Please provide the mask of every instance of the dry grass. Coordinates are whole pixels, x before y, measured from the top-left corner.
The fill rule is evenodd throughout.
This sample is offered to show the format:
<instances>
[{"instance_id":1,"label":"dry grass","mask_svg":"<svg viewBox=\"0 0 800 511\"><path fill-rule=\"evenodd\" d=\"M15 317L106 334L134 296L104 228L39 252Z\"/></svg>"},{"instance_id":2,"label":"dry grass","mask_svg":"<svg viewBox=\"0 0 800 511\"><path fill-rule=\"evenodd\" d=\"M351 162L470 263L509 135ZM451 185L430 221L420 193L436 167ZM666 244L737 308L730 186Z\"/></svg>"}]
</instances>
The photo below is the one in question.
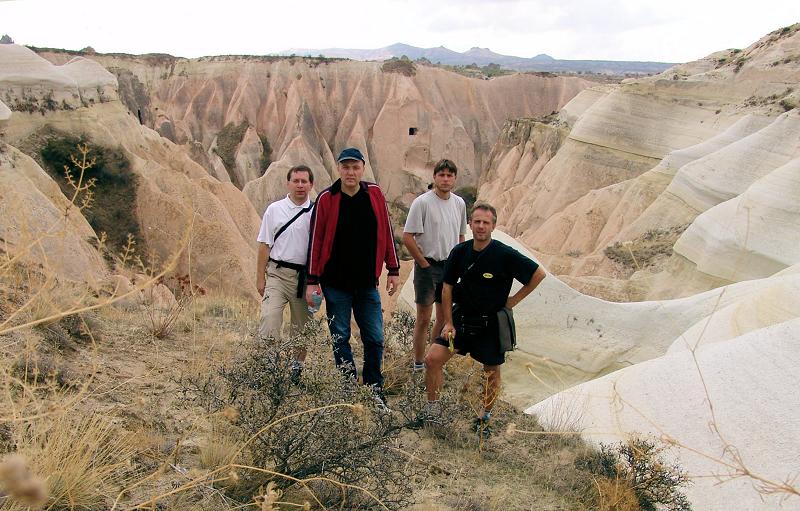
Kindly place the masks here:
<instances>
[{"instance_id":1,"label":"dry grass","mask_svg":"<svg viewBox=\"0 0 800 511\"><path fill-rule=\"evenodd\" d=\"M36 421L21 429L16 439L17 453L27 459L32 473L44 476L49 507L56 509L97 509L107 504L108 497L129 482L132 475L130 461L136 451L129 434L118 431L108 419L96 415L75 417L67 414L61 414L48 420ZM24 509L28 507L10 502L1 509Z\"/></svg>"}]
</instances>

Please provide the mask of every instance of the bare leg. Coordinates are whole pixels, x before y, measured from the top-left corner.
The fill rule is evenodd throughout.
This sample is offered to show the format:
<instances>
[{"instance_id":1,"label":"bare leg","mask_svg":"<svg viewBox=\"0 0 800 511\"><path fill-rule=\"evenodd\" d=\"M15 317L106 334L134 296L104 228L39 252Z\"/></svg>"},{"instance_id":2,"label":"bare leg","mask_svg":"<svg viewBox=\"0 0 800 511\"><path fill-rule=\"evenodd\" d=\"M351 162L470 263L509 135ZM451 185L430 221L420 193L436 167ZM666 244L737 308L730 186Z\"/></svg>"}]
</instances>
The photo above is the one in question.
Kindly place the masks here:
<instances>
[{"instance_id":1,"label":"bare leg","mask_svg":"<svg viewBox=\"0 0 800 511\"><path fill-rule=\"evenodd\" d=\"M453 355L447 348L438 344L432 344L425 358L426 369L425 376L427 396L429 401L434 401L438 400L443 378L443 368L445 364Z\"/></svg>"},{"instance_id":2,"label":"bare leg","mask_svg":"<svg viewBox=\"0 0 800 511\"><path fill-rule=\"evenodd\" d=\"M483 402L484 412L490 412L499 396L501 388L501 373L499 365L484 365L484 372L486 375L486 383Z\"/></svg>"},{"instance_id":3,"label":"bare leg","mask_svg":"<svg viewBox=\"0 0 800 511\"><path fill-rule=\"evenodd\" d=\"M433 305L428 305L416 304L416 318L413 341L414 357L414 362L420 363L424 361L427 344L427 331L433 309Z\"/></svg>"}]
</instances>

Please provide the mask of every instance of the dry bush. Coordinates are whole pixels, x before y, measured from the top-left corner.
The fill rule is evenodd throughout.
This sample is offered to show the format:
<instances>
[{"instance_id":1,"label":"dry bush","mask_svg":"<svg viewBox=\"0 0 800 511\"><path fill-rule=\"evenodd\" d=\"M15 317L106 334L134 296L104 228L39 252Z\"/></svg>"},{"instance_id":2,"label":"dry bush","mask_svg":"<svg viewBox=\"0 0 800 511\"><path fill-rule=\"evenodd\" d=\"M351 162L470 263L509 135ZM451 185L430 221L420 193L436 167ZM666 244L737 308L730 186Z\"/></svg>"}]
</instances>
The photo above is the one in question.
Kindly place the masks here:
<instances>
[{"instance_id":1,"label":"dry bush","mask_svg":"<svg viewBox=\"0 0 800 511\"><path fill-rule=\"evenodd\" d=\"M391 394L403 392L403 388L409 383L411 366L413 361L413 336L415 321L415 316L406 311L398 310L393 312L390 320L385 326L384 330L385 346L382 372L384 377L384 389L386 393Z\"/></svg>"},{"instance_id":2,"label":"dry bush","mask_svg":"<svg viewBox=\"0 0 800 511\"><path fill-rule=\"evenodd\" d=\"M635 239L624 242L616 242L604 249L604 255L613 261L628 269L641 269L655 264L662 258L671 256L674 244L689 224L665 229L651 229Z\"/></svg>"},{"instance_id":3,"label":"dry bush","mask_svg":"<svg viewBox=\"0 0 800 511\"><path fill-rule=\"evenodd\" d=\"M662 455L667 448L660 447L656 440L632 436L628 441L612 445L601 444L600 451L592 451L576 461L576 466L611 481L626 483L636 496L640 508L644 511L666 510L671 511L688 511L692 509L681 489L691 484L689 477L678 464L666 461Z\"/></svg>"},{"instance_id":4,"label":"dry bush","mask_svg":"<svg viewBox=\"0 0 800 511\"><path fill-rule=\"evenodd\" d=\"M154 272L150 271L151 279L155 279L154 285L147 288L143 294L142 303L148 323L150 333L159 340L171 336L183 313L187 310L198 296L206 295L206 290L197 284L193 284L189 275L182 275L153 277Z\"/></svg>"},{"instance_id":5,"label":"dry bush","mask_svg":"<svg viewBox=\"0 0 800 511\"><path fill-rule=\"evenodd\" d=\"M238 469L239 484L226 488L226 494L243 502L250 501L260 488L273 481L287 496L297 495L298 499L316 501L327 506L342 506L346 509L403 509L412 503L413 491L411 484L416 468L408 462L408 457L395 448L399 433L408 423L403 414L376 411L373 391L354 382L333 366L330 354L332 348L321 321L308 323L305 333L296 338L281 340L255 341L245 354L213 374L186 377L183 382L186 393L213 414L226 415L235 420L241 454L251 465L242 467L236 452L228 459ZM300 381L292 381L291 369L297 347L308 347L308 357Z\"/></svg>"},{"instance_id":6,"label":"dry bush","mask_svg":"<svg viewBox=\"0 0 800 511\"><path fill-rule=\"evenodd\" d=\"M599 511L640 511L641 509L638 498L627 480L617 478L613 479L609 479L604 477L599 477L594 480L596 492L596 497L590 497L590 502L592 502L592 509Z\"/></svg>"}]
</instances>

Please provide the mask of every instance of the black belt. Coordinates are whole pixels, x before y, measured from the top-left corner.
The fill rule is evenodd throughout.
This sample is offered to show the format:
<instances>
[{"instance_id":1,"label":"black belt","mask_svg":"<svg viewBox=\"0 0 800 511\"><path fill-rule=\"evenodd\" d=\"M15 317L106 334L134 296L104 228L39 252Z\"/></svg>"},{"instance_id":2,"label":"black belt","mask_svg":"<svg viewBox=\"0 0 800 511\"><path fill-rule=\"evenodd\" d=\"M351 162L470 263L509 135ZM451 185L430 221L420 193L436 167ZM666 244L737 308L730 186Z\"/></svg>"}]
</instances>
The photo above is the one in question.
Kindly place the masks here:
<instances>
[{"instance_id":1,"label":"black belt","mask_svg":"<svg viewBox=\"0 0 800 511\"><path fill-rule=\"evenodd\" d=\"M298 282L296 294L297 298L303 298L304 296L306 276L306 266L301 264L293 263L284 261L276 260L270 257L269 261L275 263L278 268L285 267L294 270L298 272Z\"/></svg>"},{"instance_id":2,"label":"black belt","mask_svg":"<svg viewBox=\"0 0 800 511\"><path fill-rule=\"evenodd\" d=\"M268 260L276 264L278 268L286 267L292 269L296 271L301 271L305 270L305 265L278 260L276 260L270 257Z\"/></svg>"},{"instance_id":3,"label":"black belt","mask_svg":"<svg viewBox=\"0 0 800 511\"><path fill-rule=\"evenodd\" d=\"M441 265L445 263L446 261L447 260L438 261L432 258L427 258L428 257L425 258L428 263L434 265Z\"/></svg>"}]
</instances>

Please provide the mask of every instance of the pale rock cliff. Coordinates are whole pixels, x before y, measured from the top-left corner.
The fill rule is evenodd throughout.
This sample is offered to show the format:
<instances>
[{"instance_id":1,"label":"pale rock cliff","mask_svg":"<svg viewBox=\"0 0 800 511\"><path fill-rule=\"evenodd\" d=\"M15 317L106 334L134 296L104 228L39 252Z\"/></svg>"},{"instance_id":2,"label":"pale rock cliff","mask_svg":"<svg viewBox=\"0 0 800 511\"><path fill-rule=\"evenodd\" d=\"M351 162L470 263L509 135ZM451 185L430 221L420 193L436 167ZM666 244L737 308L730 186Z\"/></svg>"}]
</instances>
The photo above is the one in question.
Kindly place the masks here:
<instances>
[{"instance_id":1,"label":"pale rock cliff","mask_svg":"<svg viewBox=\"0 0 800 511\"><path fill-rule=\"evenodd\" d=\"M88 103L108 101L116 98L116 78L96 62L80 57L73 58L63 65L55 66L28 48L13 44L0 45L0 58L4 65L0 68L0 95L13 110L37 111L75 108Z\"/></svg>"},{"instance_id":2,"label":"pale rock cliff","mask_svg":"<svg viewBox=\"0 0 800 511\"><path fill-rule=\"evenodd\" d=\"M145 127L117 99L107 99L89 106L38 113L14 112L5 130L10 154L18 154L12 146L47 126L68 133L85 134L95 143L109 147L120 147L131 162L131 167L139 179L136 197L131 197L131 214L136 215L147 247L163 264L179 253L175 273L190 275L193 282L207 289L256 298L252 275L255 267L255 235L258 231L259 217L247 198L229 182L225 183L211 177L205 169L188 157L185 150ZM41 262L61 264L81 264L90 268L66 268L62 273L79 280L81 273L97 274L103 272L99 256L88 248L86 240L97 237L90 231L82 232L73 230L64 237L61 249L51 252L60 255ZM42 197L41 186L14 188L12 181L6 181L2 189L4 194L27 194L18 201L21 218L39 218L46 209L48 219L57 213L58 208L47 205L55 199ZM49 84L62 84L63 71L25 48L23 52L12 45L2 45L0 49L0 69L7 69L4 58L17 65L19 54L34 62L33 68L44 74L39 86L46 95ZM21 86L6 73L0 85L15 100L21 97L14 94ZM46 183L53 196L63 197L56 184L37 165L39 180ZM10 216L0 216L6 229L18 229ZM26 161L29 168L33 160L16 155L17 160ZM32 78L21 69L23 84ZM38 233L44 226L37 224Z\"/></svg>"},{"instance_id":3,"label":"pale rock cliff","mask_svg":"<svg viewBox=\"0 0 800 511\"><path fill-rule=\"evenodd\" d=\"M622 85L588 88L566 105L557 118L510 122L496 144L487 171L481 179L480 198L500 206L499 226L532 248L549 269L580 289L621 300L686 296L745 278L746 272L730 280L718 272L699 269L695 260L703 248L692 249L688 240L697 238L698 227L690 226L703 212L745 192L754 182L798 157L799 142L796 86L800 78L800 33L795 26L768 35L746 49L722 51L696 62L677 66L656 77L626 81ZM567 132L563 142L543 141L508 144L522 122L531 122L535 132ZM608 247L625 256L629 247L646 260L623 266L609 258ZM707 253L705 268L722 254ZM685 240L671 249L685 229ZM785 266L771 266L773 272Z\"/></svg>"},{"instance_id":4,"label":"pale rock cliff","mask_svg":"<svg viewBox=\"0 0 800 511\"><path fill-rule=\"evenodd\" d=\"M241 142L237 148L235 153L236 171L236 183L246 183L261 177L260 161L264 151L262 143L253 127L248 127Z\"/></svg>"},{"instance_id":5,"label":"pale rock cliff","mask_svg":"<svg viewBox=\"0 0 800 511\"><path fill-rule=\"evenodd\" d=\"M44 268L54 276L78 282L86 282L95 287L106 277L106 266L96 247L97 235L76 207L69 202L58 186L39 166L34 160L10 146L0 143L0 233L4 246L1 250L11 255L20 255L23 262Z\"/></svg>"},{"instance_id":6,"label":"pale rock cliff","mask_svg":"<svg viewBox=\"0 0 800 511\"><path fill-rule=\"evenodd\" d=\"M7 123L11 116L11 110L0 100L0 129L4 127Z\"/></svg>"},{"instance_id":7,"label":"pale rock cliff","mask_svg":"<svg viewBox=\"0 0 800 511\"><path fill-rule=\"evenodd\" d=\"M693 480L686 493L695 509L726 511L733 508L757 511L794 508L797 498L783 493L759 492L757 488L769 488L768 481L778 486L796 473L800 421L797 416L797 397L793 391L800 383L796 368L800 362L797 339L800 335L800 318L795 318L705 346L694 353L682 350L616 372L563 392L528 409L547 425L581 431L584 436L595 442L615 442L627 439L632 432L654 435L676 446L670 453ZM747 477L747 472L762 480Z\"/></svg>"}]
</instances>

